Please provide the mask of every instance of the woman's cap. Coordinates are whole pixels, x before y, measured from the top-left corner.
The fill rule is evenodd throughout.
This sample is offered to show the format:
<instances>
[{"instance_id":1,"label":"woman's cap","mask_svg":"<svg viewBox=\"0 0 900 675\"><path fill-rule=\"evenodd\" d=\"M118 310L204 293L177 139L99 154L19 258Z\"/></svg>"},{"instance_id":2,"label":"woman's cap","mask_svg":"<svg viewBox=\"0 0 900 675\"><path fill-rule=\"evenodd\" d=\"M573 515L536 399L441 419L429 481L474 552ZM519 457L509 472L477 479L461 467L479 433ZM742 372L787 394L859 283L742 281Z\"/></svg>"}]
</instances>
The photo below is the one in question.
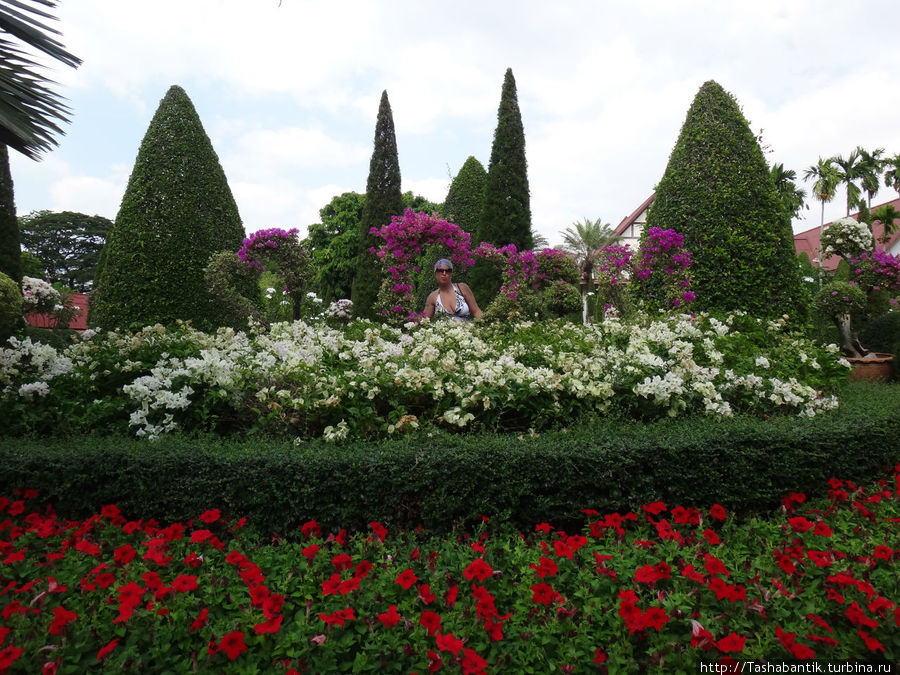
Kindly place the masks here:
<instances>
[{"instance_id":1,"label":"woman's cap","mask_svg":"<svg viewBox=\"0 0 900 675\"><path fill-rule=\"evenodd\" d=\"M449 259L443 258L437 261L434 265L434 269L435 271L441 267L450 268L448 269L453 270L453 264Z\"/></svg>"}]
</instances>

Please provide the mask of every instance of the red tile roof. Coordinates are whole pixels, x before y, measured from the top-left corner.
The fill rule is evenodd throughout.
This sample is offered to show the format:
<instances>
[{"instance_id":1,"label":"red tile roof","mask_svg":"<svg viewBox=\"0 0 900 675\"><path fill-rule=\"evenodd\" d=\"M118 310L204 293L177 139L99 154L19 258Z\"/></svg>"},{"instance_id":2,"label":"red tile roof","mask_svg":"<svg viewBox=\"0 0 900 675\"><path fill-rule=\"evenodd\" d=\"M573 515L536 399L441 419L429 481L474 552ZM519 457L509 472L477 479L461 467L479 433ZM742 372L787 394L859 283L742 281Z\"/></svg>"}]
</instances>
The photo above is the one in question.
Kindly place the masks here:
<instances>
[{"instance_id":1,"label":"red tile roof","mask_svg":"<svg viewBox=\"0 0 900 675\"><path fill-rule=\"evenodd\" d=\"M88 327L87 321L88 305L88 295L80 293L72 293L71 298L72 304L79 307L78 312L69 324L69 329L80 330L86 330ZM25 315L26 322L33 327L44 328L53 328L56 324L56 319L52 315L46 314L41 314L31 313Z\"/></svg>"}]
</instances>

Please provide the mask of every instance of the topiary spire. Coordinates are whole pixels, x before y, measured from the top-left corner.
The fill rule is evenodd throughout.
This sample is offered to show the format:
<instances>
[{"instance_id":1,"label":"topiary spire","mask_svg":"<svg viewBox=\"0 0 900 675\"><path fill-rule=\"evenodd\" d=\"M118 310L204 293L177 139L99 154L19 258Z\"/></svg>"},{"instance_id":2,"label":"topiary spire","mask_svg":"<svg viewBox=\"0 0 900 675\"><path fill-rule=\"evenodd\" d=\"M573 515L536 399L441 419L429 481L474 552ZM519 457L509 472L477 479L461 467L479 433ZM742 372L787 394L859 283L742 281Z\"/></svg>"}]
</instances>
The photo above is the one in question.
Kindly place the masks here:
<instances>
[{"instance_id":1,"label":"topiary spire","mask_svg":"<svg viewBox=\"0 0 900 675\"><path fill-rule=\"evenodd\" d=\"M784 215L761 148L733 96L714 81L708 81L700 88L689 110L650 209L644 233L653 227L675 230L684 236L684 247L692 253L691 288L697 295L696 308L717 311L743 310L760 317L780 316L785 313L804 320L808 310L804 302L799 269L795 256L790 221Z\"/></svg>"},{"instance_id":2,"label":"topiary spire","mask_svg":"<svg viewBox=\"0 0 900 675\"><path fill-rule=\"evenodd\" d=\"M230 323L225 309L208 294L204 279L204 269L213 254L223 250L235 251L241 247L244 231L236 204L217 156L190 99L181 87L172 86L161 101L142 142L117 216L102 253L91 303L90 323L110 328L126 328L157 323L171 324L180 319L193 321L195 326L207 329Z\"/></svg>"}]
</instances>

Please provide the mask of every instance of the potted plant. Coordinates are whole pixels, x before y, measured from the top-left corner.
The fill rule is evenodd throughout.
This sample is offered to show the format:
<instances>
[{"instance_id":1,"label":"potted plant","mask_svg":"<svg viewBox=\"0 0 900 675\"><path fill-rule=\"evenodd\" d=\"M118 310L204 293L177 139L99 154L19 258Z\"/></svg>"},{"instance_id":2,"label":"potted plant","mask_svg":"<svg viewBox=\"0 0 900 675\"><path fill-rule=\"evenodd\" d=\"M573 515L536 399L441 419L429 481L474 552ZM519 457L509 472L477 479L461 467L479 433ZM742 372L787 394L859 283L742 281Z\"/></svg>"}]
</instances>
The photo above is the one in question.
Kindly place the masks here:
<instances>
[{"instance_id":1,"label":"potted plant","mask_svg":"<svg viewBox=\"0 0 900 675\"><path fill-rule=\"evenodd\" d=\"M872 320L890 311L897 311L900 288L900 258L882 251L875 250L873 237L867 226L850 218L842 218L834 222L822 236L823 254L838 255L846 261L849 272L846 280L836 279L822 287L816 298L816 308L825 316L834 321L839 333L840 348L851 363L865 362L870 365L878 364L886 367L879 375L890 374L892 355L872 352L860 343L859 332Z\"/></svg>"}]
</instances>

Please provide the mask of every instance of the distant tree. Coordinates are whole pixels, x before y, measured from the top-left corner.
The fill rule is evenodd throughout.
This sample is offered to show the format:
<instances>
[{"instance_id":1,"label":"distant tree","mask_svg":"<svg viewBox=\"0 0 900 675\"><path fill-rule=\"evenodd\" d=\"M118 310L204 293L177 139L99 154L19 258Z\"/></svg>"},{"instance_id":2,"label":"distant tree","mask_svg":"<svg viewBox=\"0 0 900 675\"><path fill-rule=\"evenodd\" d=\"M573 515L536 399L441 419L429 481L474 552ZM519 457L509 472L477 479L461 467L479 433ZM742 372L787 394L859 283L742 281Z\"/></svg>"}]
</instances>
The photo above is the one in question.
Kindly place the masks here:
<instances>
[{"instance_id":1,"label":"distant tree","mask_svg":"<svg viewBox=\"0 0 900 675\"><path fill-rule=\"evenodd\" d=\"M442 215L450 222L454 223L474 237L477 236L477 232L484 200L484 190L487 177L487 173L483 166L474 156L469 156L451 183L445 201Z\"/></svg>"},{"instance_id":2,"label":"distant tree","mask_svg":"<svg viewBox=\"0 0 900 675\"><path fill-rule=\"evenodd\" d=\"M884 186L892 188L900 194L900 154L884 159L882 166L884 173Z\"/></svg>"},{"instance_id":3,"label":"distant tree","mask_svg":"<svg viewBox=\"0 0 900 675\"><path fill-rule=\"evenodd\" d=\"M770 176L775 186L783 212L789 220L798 217L801 209L809 207L805 205L806 191L796 185L797 176L795 170L785 170L782 163L777 163L770 168Z\"/></svg>"},{"instance_id":4,"label":"distant tree","mask_svg":"<svg viewBox=\"0 0 900 675\"><path fill-rule=\"evenodd\" d=\"M5 145L0 144L0 272L5 274L19 285L23 277L20 242L20 235L14 200L13 182L10 171L8 150Z\"/></svg>"},{"instance_id":5,"label":"distant tree","mask_svg":"<svg viewBox=\"0 0 900 675\"><path fill-rule=\"evenodd\" d=\"M793 237L789 222L784 218L762 149L733 96L714 81L708 81L700 88L689 110L650 209L641 244L653 228L673 229L684 237L684 248L692 253L691 288L696 294L696 307L714 311L742 310L761 318L787 314L805 321L807 309L794 252Z\"/></svg>"},{"instance_id":6,"label":"distant tree","mask_svg":"<svg viewBox=\"0 0 900 675\"><path fill-rule=\"evenodd\" d=\"M842 155L836 155L830 158L838 173L839 179L839 184L843 183L846 187L846 215L849 216L850 212L861 203L861 189L858 183L861 178L862 165L860 159L859 148L855 148L845 159Z\"/></svg>"},{"instance_id":7,"label":"distant tree","mask_svg":"<svg viewBox=\"0 0 900 675\"><path fill-rule=\"evenodd\" d=\"M379 243L370 233L371 228L377 228L390 222L392 216L402 213L401 177L393 119L387 93L385 90L381 98L375 131L374 143L366 189L366 196L359 233L357 267L351 291L354 312L357 316L374 318L376 301L382 278L382 271L377 259L368 251Z\"/></svg>"},{"instance_id":8,"label":"distant tree","mask_svg":"<svg viewBox=\"0 0 900 675\"><path fill-rule=\"evenodd\" d=\"M900 212L891 204L884 204L871 212L872 221L880 221L883 226L883 234L878 238L878 242L885 245L897 230L900 219Z\"/></svg>"},{"instance_id":9,"label":"distant tree","mask_svg":"<svg viewBox=\"0 0 900 675\"><path fill-rule=\"evenodd\" d=\"M473 238L473 244L485 242L501 247L510 244L515 245L519 251L532 249L533 245L531 226L530 193L528 184L524 129L517 99L516 83L511 69L507 69L504 79L485 187L484 200L478 229ZM502 282L501 275L497 269L478 262L470 275L471 284L477 295L486 304L496 296Z\"/></svg>"},{"instance_id":10,"label":"distant tree","mask_svg":"<svg viewBox=\"0 0 900 675\"><path fill-rule=\"evenodd\" d=\"M443 205L438 203L433 202L422 196L414 194L412 191L402 192L401 199L402 209L410 208L417 212L423 212L430 215L434 213L442 211ZM400 214L391 214L395 216Z\"/></svg>"},{"instance_id":11,"label":"distant tree","mask_svg":"<svg viewBox=\"0 0 900 675\"><path fill-rule=\"evenodd\" d=\"M117 216L101 255L91 306L90 323L111 328L127 328L155 323L172 324L178 319L191 320L197 328L207 329L232 323L227 310L211 296L206 287L204 271L212 255L221 251L238 251L245 235L236 204L217 156L190 99L182 88L173 85L160 103L143 140Z\"/></svg>"},{"instance_id":12,"label":"distant tree","mask_svg":"<svg viewBox=\"0 0 900 675\"><path fill-rule=\"evenodd\" d=\"M22 246L43 263L43 274L52 282L59 282L76 291L86 292L92 287L100 252L113 225L112 221L102 216L92 216L75 212L38 211L19 218Z\"/></svg>"},{"instance_id":13,"label":"distant tree","mask_svg":"<svg viewBox=\"0 0 900 675\"><path fill-rule=\"evenodd\" d=\"M348 192L335 197L319 211L321 222L309 226L306 244L310 250L316 272L313 280L313 284L318 294L324 301L329 302L350 297L353 280L356 274L359 251L360 230L365 199L365 195L354 192Z\"/></svg>"},{"instance_id":14,"label":"distant tree","mask_svg":"<svg viewBox=\"0 0 900 675\"><path fill-rule=\"evenodd\" d=\"M831 201L835 196L837 187L840 181L840 176L831 158L825 159L819 157L817 163L806 168L803 177L805 181L813 181L812 192L821 203L821 211L820 230L824 225L824 212L825 204Z\"/></svg>"},{"instance_id":15,"label":"distant tree","mask_svg":"<svg viewBox=\"0 0 900 675\"><path fill-rule=\"evenodd\" d=\"M858 146L857 149L860 159L859 164L859 173L860 185L867 197L867 208L871 210L871 201L880 188L879 181L882 168L884 161L882 157L884 149L879 147L870 153L863 148Z\"/></svg>"},{"instance_id":16,"label":"distant tree","mask_svg":"<svg viewBox=\"0 0 900 675\"><path fill-rule=\"evenodd\" d=\"M82 61L71 54L52 36L61 34L41 21L55 18L41 8L55 8L56 0L6 0L0 7L0 30L4 34L0 41L0 91L4 92L0 100L0 144L5 144L32 158L57 144L54 135L62 132L57 122L67 122L69 110L60 97L48 87L54 83L39 73L33 50L37 50L68 66L77 67Z\"/></svg>"}]
</instances>

